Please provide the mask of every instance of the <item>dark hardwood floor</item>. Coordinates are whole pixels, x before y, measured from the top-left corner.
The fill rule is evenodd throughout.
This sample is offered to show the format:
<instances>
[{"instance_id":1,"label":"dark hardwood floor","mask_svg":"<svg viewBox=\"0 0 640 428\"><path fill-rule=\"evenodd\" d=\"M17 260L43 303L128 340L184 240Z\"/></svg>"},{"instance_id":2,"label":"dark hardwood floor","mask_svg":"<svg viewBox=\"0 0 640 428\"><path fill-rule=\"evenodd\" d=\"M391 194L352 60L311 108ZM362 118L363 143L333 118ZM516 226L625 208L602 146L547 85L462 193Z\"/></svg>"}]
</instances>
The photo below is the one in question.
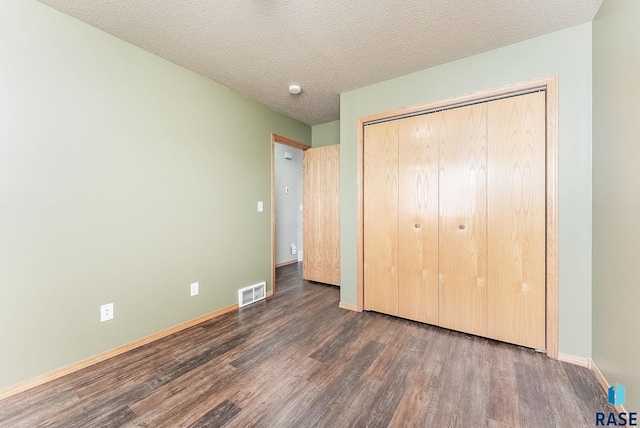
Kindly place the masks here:
<instances>
[{"instance_id":1,"label":"dark hardwood floor","mask_svg":"<svg viewBox=\"0 0 640 428\"><path fill-rule=\"evenodd\" d=\"M595 427L595 412L614 410L590 370L550 359L534 351L375 313L358 313L338 308L339 288L301 281L301 265L289 265L277 270L277 296L246 307L0 402L0 427L292 427L410 427Z\"/></svg>"}]
</instances>

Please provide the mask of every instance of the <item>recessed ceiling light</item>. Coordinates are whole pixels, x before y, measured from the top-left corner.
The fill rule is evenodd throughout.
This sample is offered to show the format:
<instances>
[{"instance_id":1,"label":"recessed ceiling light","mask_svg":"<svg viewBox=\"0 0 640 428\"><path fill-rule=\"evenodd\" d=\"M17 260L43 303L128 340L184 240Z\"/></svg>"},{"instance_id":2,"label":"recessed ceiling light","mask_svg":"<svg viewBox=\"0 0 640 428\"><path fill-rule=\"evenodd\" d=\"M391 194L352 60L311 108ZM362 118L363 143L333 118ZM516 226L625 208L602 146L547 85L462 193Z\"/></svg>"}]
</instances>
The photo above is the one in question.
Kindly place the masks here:
<instances>
[{"instance_id":1,"label":"recessed ceiling light","mask_svg":"<svg viewBox=\"0 0 640 428\"><path fill-rule=\"evenodd\" d=\"M294 84L289 86L289 92L292 94L297 95L295 94L300 94L302 90L300 86Z\"/></svg>"}]
</instances>

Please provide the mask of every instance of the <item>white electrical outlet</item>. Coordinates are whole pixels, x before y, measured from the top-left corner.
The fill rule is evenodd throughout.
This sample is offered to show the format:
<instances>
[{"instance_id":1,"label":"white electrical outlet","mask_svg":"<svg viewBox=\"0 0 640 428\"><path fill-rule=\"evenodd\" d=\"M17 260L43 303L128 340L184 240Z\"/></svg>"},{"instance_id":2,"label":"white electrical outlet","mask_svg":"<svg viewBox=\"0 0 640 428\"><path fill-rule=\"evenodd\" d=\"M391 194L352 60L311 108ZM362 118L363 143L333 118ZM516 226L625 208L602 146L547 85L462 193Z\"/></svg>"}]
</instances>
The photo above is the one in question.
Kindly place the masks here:
<instances>
[{"instance_id":1,"label":"white electrical outlet","mask_svg":"<svg viewBox=\"0 0 640 428\"><path fill-rule=\"evenodd\" d=\"M114 315L114 307L113 303L109 303L101 306L101 322L107 321L113 319Z\"/></svg>"},{"instance_id":2,"label":"white electrical outlet","mask_svg":"<svg viewBox=\"0 0 640 428\"><path fill-rule=\"evenodd\" d=\"M297 249L295 243L292 243L291 246L291 254L294 255L297 253Z\"/></svg>"},{"instance_id":3,"label":"white electrical outlet","mask_svg":"<svg viewBox=\"0 0 640 428\"><path fill-rule=\"evenodd\" d=\"M258 212L262 212L264 211L264 207L263 202L259 201L258 204Z\"/></svg>"},{"instance_id":4,"label":"white electrical outlet","mask_svg":"<svg viewBox=\"0 0 640 428\"><path fill-rule=\"evenodd\" d=\"M193 283L191 283L190 288L190 290L191 296L195 296L199 294L199 283L197 282Z\"/></svg>"}]
</instances>

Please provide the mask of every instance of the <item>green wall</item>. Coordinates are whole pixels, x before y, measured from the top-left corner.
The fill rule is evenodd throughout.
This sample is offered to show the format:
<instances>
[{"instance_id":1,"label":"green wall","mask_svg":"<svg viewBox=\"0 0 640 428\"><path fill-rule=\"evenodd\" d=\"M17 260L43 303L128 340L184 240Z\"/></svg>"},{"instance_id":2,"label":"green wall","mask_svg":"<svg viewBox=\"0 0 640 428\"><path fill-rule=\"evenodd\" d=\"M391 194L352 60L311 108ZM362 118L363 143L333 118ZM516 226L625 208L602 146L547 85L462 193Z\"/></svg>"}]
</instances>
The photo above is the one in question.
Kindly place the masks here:
<instances>
[{"instance_id":1,"label":"green wall","mask_svg":"<svg viewBox=\"0 0 640 428\"><path fill-rule=\"evenodd\" d=\"M356 120L363 116L528 80L555 74L559 75L560 123L559 127L560 251L560 326L560 352L591 357L591 112L592 75L591 70L591 22L391 80L341 94L340 140L341 144L341 238L342 275L341 300L348 304L356 304Z\"/></svg>"},{"instance_id":2,"label":"green wall","mask_svg":"<svg viewBox=\"0 0 640 428\"><path fill-rule=\"evenodd\" d=\"M640 2L633 0L605 0L593 22L593 359L609 383L620 383L626 387L626 410L640 412L640 319L638 315L640 311L640 230L636 225L640 216L640 199L638 195L638 184L640 180L640 125L638 103L640 92L638 81L640 74Z\"/></svg>"},{"instance_id":3,"label":"green wall","mask_svg":"<svg viewBox=\"0 0 640 428\"><path fill-rule=\"evenodd\" d=\"M340 120L312 126L312 147L319 147L338 144L340 143Z\"/></svg>"},{"instance_id":4,"label":"green wall","mask_svg":"<svg viewBox=\"0 0 640 428\"><path fill-rule=\"evenodd\" d=\"M3 0L0 6L0 363L0 389L97 354L235 303L238 288L270 279L270 132L311 144L311 127L279 114L231 90L31 0ZM99 323L99 305L114 302L115 320ZM200 281L200 295L189 298L189 283ZM265 212L257 213L257 201L265 201Z\"/></svg>"}]
</instances>

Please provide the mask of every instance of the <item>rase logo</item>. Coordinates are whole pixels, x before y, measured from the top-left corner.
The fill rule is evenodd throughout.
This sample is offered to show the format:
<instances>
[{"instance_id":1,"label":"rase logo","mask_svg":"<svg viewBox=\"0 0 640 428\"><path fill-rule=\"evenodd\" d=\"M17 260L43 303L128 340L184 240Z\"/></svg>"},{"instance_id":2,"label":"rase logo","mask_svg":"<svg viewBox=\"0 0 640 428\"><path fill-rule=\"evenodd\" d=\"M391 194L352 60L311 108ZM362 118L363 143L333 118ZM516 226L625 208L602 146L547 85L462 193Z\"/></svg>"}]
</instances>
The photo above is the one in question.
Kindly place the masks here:
<instances>
[{"instance_id":1,"label":"rase logo","mask_svg":"<svg viewBox=\"0 0 640 428\"><path fill-rule=\"evenodd\" d=\"M607 414L603 412L596 412L596 426L637 426L637 412L631 412L627 413L623 412L618 413L610 412ZM625 388L616 382L615 386L611 386L608 390L608 402L617 407L622 406L625 401Z\"/></svg>"},{"instance_id":2,"label":"rase logo","mask_svg":"<svg viewBox=\"0 0 640 428\"><path fill-rule=\"evenodd\" d=\"M625 400L625 388L616 382L615 386L608 387L608 402L618 407L624 404Z\"/></svg>"}]
</instances>

